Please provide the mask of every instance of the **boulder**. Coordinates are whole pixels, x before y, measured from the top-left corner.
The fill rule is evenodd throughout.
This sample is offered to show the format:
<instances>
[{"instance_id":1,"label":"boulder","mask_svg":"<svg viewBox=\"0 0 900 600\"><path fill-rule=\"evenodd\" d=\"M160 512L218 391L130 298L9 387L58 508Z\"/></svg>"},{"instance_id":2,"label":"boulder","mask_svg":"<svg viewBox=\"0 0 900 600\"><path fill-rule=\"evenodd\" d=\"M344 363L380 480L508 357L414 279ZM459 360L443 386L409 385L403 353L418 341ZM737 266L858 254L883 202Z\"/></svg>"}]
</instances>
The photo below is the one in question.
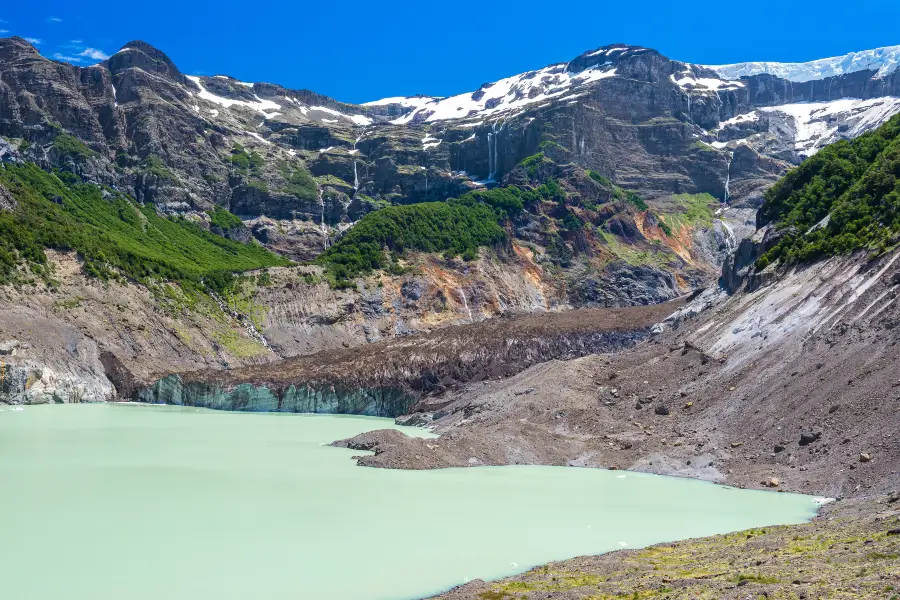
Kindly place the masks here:
<instances>
[{"instance_id":1,"label":"boulder","mask_svg":"<svg viewBox=\"0 0 900 600\"><path fill-rule=\"evenodd\" d=\"M800 438L799 445L802 446L806 446L813 443L817 441L821 438L822 434L821 432L808 432L806 433L802 433Z\"/></svg>"}]
</instances>

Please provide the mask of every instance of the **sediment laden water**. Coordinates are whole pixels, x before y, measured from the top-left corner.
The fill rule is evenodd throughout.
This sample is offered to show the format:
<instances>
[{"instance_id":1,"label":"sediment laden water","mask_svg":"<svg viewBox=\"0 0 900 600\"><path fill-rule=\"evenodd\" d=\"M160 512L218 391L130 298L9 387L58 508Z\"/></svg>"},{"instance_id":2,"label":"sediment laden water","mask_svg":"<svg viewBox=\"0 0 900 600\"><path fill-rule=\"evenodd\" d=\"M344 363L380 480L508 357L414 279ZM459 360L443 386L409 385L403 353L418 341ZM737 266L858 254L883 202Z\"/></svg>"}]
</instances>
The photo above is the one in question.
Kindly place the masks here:
<instances>
[{"instance_id":1,"label":"sediment laden water","mask_svg":"<svg viewBox=\"0 0 900 600\"><path fill-rule=\"evenodd\" d=\"M361 452L327 447L327 443L374 429L395 428L389 420L341 416L227 413L180 407L103 404L0 408L0 481L8 499L0 515L0 597L12 600L275 600L394 600L426 597L474 578L496 579L554 560L767 525L804 522L813 516L817 506L809 496L732 489L691 480L595 469L529 466L403 471L357 467L351 457Z\"/></svg>"}]
</instances>

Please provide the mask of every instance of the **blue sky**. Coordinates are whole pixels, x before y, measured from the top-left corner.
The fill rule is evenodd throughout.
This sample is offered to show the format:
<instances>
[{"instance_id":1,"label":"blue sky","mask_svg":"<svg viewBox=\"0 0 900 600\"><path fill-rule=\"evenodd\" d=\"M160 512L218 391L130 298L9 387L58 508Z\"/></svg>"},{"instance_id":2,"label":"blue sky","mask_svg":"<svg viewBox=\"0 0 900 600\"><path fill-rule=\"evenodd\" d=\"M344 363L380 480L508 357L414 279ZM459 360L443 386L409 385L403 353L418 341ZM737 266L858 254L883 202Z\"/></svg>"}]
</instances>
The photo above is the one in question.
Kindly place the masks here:
<instances>
[{"instance_id":1,"label":"blue sky","mask_svg":"<svg viewBox=\"0 0 900 600\"><path fill-rule=\"evenodd\" d=\"M14 35L39 40L37 46L45 56L85 65L96 62L133 39L143 39L163 50L188 74L228 74L245 81L268 81L294 88L306 88L352 103L396 95L450 95L476 89L482 83L569 59L589 49L618 41L655 48L671 58L708 65L753 60L803 61L900 43L900 3L896 0L818 0L757 0L753 2L644 0L640 2L595 0L548 1L396 0L391 2L248 0L156 0L149 2L78 0L8 1L0 4L0 37Z\"/></svg>"}]
</instances>

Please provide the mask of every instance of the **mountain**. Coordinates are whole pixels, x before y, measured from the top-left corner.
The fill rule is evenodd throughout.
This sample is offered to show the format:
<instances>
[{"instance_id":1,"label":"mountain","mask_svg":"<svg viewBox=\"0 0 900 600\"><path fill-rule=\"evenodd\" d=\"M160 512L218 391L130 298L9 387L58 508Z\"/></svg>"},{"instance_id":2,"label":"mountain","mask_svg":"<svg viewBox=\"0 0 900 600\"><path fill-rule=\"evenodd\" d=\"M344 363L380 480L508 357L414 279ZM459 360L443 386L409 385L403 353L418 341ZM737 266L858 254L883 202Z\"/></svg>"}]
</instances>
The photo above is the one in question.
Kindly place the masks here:
<instances>
[{"instance_id":1,"label":"mountain","mask_svg":"<svg viewBox=\"0 0 900 600\"><path fill-rule=\"evenodd\" d=\"M98 356L109 351L138 374L252 363L365 343L513 313L654 304L686 294L716 279L727 255L756 230L756 212L766 192L789 169L830 142L874 129L899 108L900 79L895 71L884 73L887 62L799 83L764 73L733 79L710 67L672 60L651 49L617 44L589 51L569 61L482 85L478 90L446 98L418 96L351 105L307 90L291 90L275 84L242 82L227 76L197 77L184 74L163 51L134 40L101 64L84 68L48 60L22 38L0 39L0 157L15 170L32 163L59 176L52 183L12 178L57 208L41 203L43 214L66 219L83 228L65 243L58 236L23 242L7 256L16 281L50 286L30 295L18 288L3 301L8 314L42 315L48 332L60 327L90 351L80 358L62 352L47 369L78 374L86 363L98 396L110 392ZM221 266L164 263L156 250L159 239L135 245L132 213L141 220L148 210L165 219L187 221L215 236L263 246L305 266L273 266L232 282L218 279ZM94 202L86 215L76 202L86 184L102 197L134 204L113 214ZM12 206L18 232L26 230L36 204L17 202L18 187L0 196L0 206ZM91 225L113 219L119 235L100 250L85 233ZM127 275L96 290L92 268ZM129 306L154 336L134 336L136 322L114 305ZM28 355L55 356L58 349L36 343ZM233 272L251 268L251 262L234 260ZM273 265L272 258L256 256L256 266ZM77 307L48 313L46 306ZM14 318L3 330L17 331Z\"/></svg>"}]
</instances>

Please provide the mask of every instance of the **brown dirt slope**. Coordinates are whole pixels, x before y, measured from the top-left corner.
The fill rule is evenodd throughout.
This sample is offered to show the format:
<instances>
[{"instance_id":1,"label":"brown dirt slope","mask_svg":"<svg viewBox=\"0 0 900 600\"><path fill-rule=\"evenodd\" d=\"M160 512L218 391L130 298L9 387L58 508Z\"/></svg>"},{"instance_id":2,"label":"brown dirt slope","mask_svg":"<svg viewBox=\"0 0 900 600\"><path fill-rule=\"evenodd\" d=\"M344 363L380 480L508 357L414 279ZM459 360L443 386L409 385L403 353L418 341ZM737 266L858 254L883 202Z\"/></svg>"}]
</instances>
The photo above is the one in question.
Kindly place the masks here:
<instances>
[{"instance_id":1,"label":"brown dirt slope","mask_svg":"<svg viewBox=\"0 0 900 600\"><path fill-rule=\"evenodd\" d=\"M894 302L900 288L900 253L874 263L839 258L795 272L770 287L728 298L706 293L692 303L690 310L703 310L691 317L685 309L655 338L623 352L539 364L506 380L476 383L446 397L441 405L419 404L420 417L434 416L440 440L427 441L372 436L368 445L376 454L359 459L363 465L407 468L526 463L612 467L706 479L739 486L777 488L832 497L864 497L900 488L900 365L895 328L900 321L900 305Z\"/></svg>"},{"instance_id":2,"label":"brown dirt slope","mask_svg":"<svg viewBox=\"0 0 900 600\"><path fill-rule=\"evenodd\" d=\"M343 386L408 388L426 397L465 382L490 380L513 375L532 365L556 358L571 358L599 351L612 351L628 347L647 336L652 325L683 304L680 300L661 305L610 309L582 309L573 311L504 317L467 325L446 327L429 332L370 344L357 348L345 348L290 358L267 365L252 365L228 371L209 370L181 375L184 382L202 381L227 387L247 383L280 389L296 383L331 383Z\"/></svg>"}]
</instances>

